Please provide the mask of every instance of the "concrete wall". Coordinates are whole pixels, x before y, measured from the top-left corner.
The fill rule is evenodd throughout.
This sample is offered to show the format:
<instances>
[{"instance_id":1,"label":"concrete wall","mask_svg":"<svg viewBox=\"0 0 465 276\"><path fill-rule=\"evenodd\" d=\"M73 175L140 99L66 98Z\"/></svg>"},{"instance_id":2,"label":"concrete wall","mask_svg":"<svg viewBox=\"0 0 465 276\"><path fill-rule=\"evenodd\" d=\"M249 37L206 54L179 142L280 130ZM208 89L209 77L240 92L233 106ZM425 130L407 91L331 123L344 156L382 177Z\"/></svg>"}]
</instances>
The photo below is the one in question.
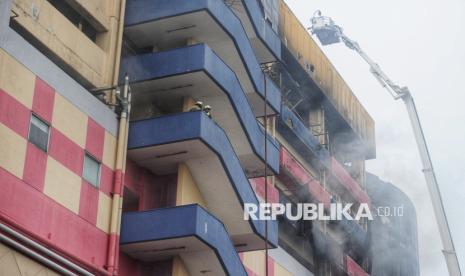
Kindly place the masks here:
<instances>
[{"instance_id":1,"label":"concrete wall","mask_svg":"<svg viewBox=\"0 0 465 276\"><path fill-rule=\"evenodd\" d=\"M197 203L208 210L207 206L191 173L190 172L188 167L183 163L180 163L178 169L178 179L177 188L176 205L184 205L193 204Z\"/></svg>"},{"instance_id":2,"label":"concrete wall","mask_svg":"<svg viewBox=\"0 0 465 276\"><path fill-rule=\"evenodd\" d=\"M2 142L0 146L0 185L3 192L0 196L0 219L77 262L90 268L103 269L106 261L106 251L108 239L110 200L113 179L116 145L117 123L116 115L50 60L14 31L8 27L11 6L9 1L0 1L0 110L0 135ZM28 141L29 124L32 113L51 126L48 151L44 152ZM96 188L82 179L83 161L86 152L94 156L101 164L100 187Z\"/></svg>"},{"instance_id":3,"label":"concrete wall","mask_svg":"<svg viewBox=\"0 0 465 276\"><path fill-rule=\"evenodd\" d=\"M101 268L105 265L110 211L110 193L112 189L116 138L96 121L65 98L46 82L40 78L5 51L0 48L0 104L2 112L0 116L0 135L2 142L0 146L0 185L3 192L0 196L0 214L1 218L21 226L23 231L32 233L58 249L83 261ZM50 126L48 151L44 152L28 141L29 124L32 113L39 117ZM101 176L98 189L86 182L82 177L84 157L85 153L89 153L101 163Z\"/></svg>"},{"instance_id":4,"label":"concrete wall","mask_svg":"<svg viewBox=\"0 0 465 276\"><path fill-rule=\"evenodd\" d=\"M58 276L59 274L43 265L28 257L0 243L0 275L17 276L29 275L46 276Z\"/></svg>"},{"instance_id":5,"label":"concrete wall","mask_svg":"<svg viewBox=\"0 0 465 276\"><path fill-rule=\"evenodd\" d=\"M312 276L315 275L297 261L283 249L279 246L278 248L269 250L268 265L268 276ZM249 276L265 276L265 251L254 251L248 252L240 253L240 256Z\"/></svg>"},{"instance_id":6,"label":"concrete wall","mask_svg":"<svg viewBox=\"0 0 465 276\"><path fill-rule=\"evenodd\" d=\"M117 49L121 46L117 40L119 24L119 13L120 1L100 0L96 1L84 0L71 0L67 2L91 24L97 31L96 41L92 41L62 14L46 0L13 0L11 8L18 16L12 19L15 24L21 26L39 44L64 68L76 79L87 86L94 87L99 87L112 84L115 80L113 78L113 69L118 67L119 57Z\"/></svg>"}]
</instances>

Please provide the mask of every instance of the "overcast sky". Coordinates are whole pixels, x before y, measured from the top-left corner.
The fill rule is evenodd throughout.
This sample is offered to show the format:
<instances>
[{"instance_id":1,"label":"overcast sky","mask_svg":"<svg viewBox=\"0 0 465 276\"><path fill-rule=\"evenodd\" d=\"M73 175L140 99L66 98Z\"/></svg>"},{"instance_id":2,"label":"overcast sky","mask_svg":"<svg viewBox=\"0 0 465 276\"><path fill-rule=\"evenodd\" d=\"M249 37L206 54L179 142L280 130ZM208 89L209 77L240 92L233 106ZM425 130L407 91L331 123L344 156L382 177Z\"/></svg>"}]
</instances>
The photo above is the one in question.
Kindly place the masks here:
<instances>
[{"instance_id":1,"label":"overcast sky","mask_svg":"<svg viewBox=\"0 0 465 276\"><path fill-rule=\"evenodd\" d=\"M332 17L344 30L347 35L358 42L361 46L382 68L394 81L401 85L407 85L414 96L429 146L452 231L462 270L465 271L465 213L463 204L465 201L465 0L391 0L387 1L365 0L342 1L332 0L285 0L305 26L309 26L309 19L315 10L320 9L324 14ZM367 162L368 170L378 175L383 179L394 183L412 199L417 209L421 274L425 276L447 275L447 269L441 251L441 244L426 186L422 175L419 157L405 108L401 101L394 101L371 75L366 64L358 55L341 44L322 48L376 122L377 142L377 159Z\"/></svg>"}]
</instances>

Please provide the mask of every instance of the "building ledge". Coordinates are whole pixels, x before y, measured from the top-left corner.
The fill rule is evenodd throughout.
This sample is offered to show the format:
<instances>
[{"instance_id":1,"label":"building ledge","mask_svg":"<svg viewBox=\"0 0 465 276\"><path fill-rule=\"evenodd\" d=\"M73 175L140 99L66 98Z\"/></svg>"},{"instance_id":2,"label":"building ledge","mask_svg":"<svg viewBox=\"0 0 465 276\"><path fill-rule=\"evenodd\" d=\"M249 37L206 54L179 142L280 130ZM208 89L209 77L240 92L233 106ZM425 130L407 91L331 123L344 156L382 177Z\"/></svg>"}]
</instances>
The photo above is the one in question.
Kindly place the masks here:
<instances>
[{"instance_id":1,"label":"building ledge","mask_svg":"<svg viewBox=\"0 0 465 276\"><path fill-rule=\"evenodd\" d=\"M238 251L258 250L264 248L265 228L265 221L257 220L243 220L243 213L244 203L258 204L257 198L224 131L201 111L176 114L134 122L130 127L128 147L128 157L139 165L158 175L170 174L176 171L178 163L186 163L210 211L225 224ZM268 233L270 246L276 246L278 237L276 221L268 221Z\"/></svg>"},{"instance_id":2,"label":"building ledge","mask_svg":"<svg viewBox=\"0 0 465 276\"><path fill-rule=\"evenodd\" d=\"M254 46L261 62L272 62L281 59L281 42L278 35L267 22L263 12L257 0L243 0L245 1L240 1L235 5L232 8L237 16L242 22L246 31Z\"/></svg>"},{"instance_id":3,"label":"building ledge","mask_svg":"<svg viewBox=\"0 0 465 276\"><path fill-rule=\"evenodd\" d=\"M165 259L179 255L192 275L204 275L203 272L208 271L213 275L247 275L245 270L224 226L217 218L198 205L194 204L139 212L123 213L120 242L122 251L135 259L147 262Z\"/></svg>"},{"instance_id":4,"label":"building ledge","mask_svg":"<svg viewBox=\"0 0 465 276\"><path fill-rule=\"evenodd\" d=\"M131 74L131 86L134 98L134 106L143 105L148 102L182 102L183 98L187 96L203 102L212 106L212 118L224 129L234 148L248 177L264 176L265 158L264 146L265 142L265 134L263 129L256 119L245 94L234 72L205 44L197 44L192 46L156 53L151 53L128 57L122 60L122 77L126 71ZM279 147L277 143L271 136L267 136L268 150L268 166L274 174L279 172Z\"/></svg>"},{"instance_id":5,"label":"building ledge","mask_svg":"<svg viewBox=\"0 0 465 276\"><path fill-rule=\"evenodd\" d=\"M241 84L257 117L263 115L265 91L267 89L268 114L278 113L280 108L281 93L271 79L262 72L260 65L242 24L232 11L221 1L200 0L196 1L170 0L157 1L145 0L136 1L129 0L126 9L125 34L137 48L142 48L155 46L159 49L165 49L176 48L190 40L207 44L236 73Z\"/></svg>"}]
</instances>

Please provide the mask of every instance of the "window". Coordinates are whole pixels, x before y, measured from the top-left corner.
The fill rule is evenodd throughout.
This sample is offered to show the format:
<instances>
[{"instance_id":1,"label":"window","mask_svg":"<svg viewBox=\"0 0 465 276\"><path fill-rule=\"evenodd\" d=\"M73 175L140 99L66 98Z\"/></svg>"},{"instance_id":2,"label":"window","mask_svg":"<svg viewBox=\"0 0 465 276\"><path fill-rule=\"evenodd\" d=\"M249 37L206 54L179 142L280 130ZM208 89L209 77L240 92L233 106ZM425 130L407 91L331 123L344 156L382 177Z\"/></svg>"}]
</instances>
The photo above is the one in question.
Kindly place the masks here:
<instances>
[{"instance_id":1,"label":"window","mask_svg":"<svg viewBox=\"0 0 465 276\"><path fill-rule=\"evenodd\" d=\"M49 134L49 125L43 121L33 114L32 114L30 122L29 135L28 139L31 143L35 145L41 149L45 152L47 152L48 148Z\"/></svg>"},{"instance_id":2,"label":"window","mask_svg":"<svg viewBox=\"0 0 465 276\"><path fill-rule=\"evenodd\" d=\"M100 173L100 163L88 154L86 153L84 158L83 177L85 180L91 184L96 187L99 187Z\"/></svg>"},{"instance_id":3,"label":"window","mask_svg":"<svg viewBox=\"0 0 465 276\"><path fill-rule=\"evenodd\" d=\"M66 1L60 0L47 0L51 5L61 13L74 25L91 40L96 43L97 31L91 24L88 20L87 20L70 5Z\"/></svg>"}]
</instances>

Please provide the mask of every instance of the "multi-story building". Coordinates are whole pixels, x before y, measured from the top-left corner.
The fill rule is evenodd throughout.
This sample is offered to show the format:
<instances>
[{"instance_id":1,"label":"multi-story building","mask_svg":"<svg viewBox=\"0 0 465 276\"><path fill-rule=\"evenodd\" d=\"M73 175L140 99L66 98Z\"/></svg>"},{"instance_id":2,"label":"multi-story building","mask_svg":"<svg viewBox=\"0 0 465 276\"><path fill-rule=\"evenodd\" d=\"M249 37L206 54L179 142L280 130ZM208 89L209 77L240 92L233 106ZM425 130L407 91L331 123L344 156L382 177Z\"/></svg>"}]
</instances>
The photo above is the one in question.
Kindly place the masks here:
<instances>
[{"instance_id":1,"label":"multi-story building","mask_svg":"<svg viewBox=\"0 0 465 276\"><path fill-rule=\"evenodd\" d=\"M379 216L375 217L371 224L370 231L371 242L370 245L370 253L372 260L371 271L372 275L387 276L416 276L420 275L418 248L417 223L417 218L415 208L409 197L393 184L384 181L375 175L367 173L367 191L372 201L374 207L379 209Z\"/></svg>"},{"instance_id":2,"label":"multi-story building","mask_svg":"<svg viewBox=\"0 0 465 276\"><path fill-rule=\"evenodd\" d=\"M93 273L108 275L107 265L112 249L108 245L116 233L110 225L112 218L112 202L115 198L116 150L119 133L117 114L88 91L97 87L111 86L118 81L119 48L122 32L122 9L124 1L93 1L1 0L0 5L0 191L0 218L1 224L0 275L36 275L69 274L71 270L78 274Z\"/></svg>"},{"instance_id":3,"label":"multi-story building","mask_svg":"<svg viewBox=\"0 0 465 276\"><path fill-rule=\"evenodd\" d=\"M154 275L366 275L372 261L368 253L367 221L292 221L281 218L277 221L243 220L244 203L275 202L354 203L354 208L363 203L372 204L365 190L365 160L375 157L374 123L345 82L283 1L233 0L93 0L1 0L0 5L0 185L0 275L48 274Z\"/></svg>"}]
</instances>

